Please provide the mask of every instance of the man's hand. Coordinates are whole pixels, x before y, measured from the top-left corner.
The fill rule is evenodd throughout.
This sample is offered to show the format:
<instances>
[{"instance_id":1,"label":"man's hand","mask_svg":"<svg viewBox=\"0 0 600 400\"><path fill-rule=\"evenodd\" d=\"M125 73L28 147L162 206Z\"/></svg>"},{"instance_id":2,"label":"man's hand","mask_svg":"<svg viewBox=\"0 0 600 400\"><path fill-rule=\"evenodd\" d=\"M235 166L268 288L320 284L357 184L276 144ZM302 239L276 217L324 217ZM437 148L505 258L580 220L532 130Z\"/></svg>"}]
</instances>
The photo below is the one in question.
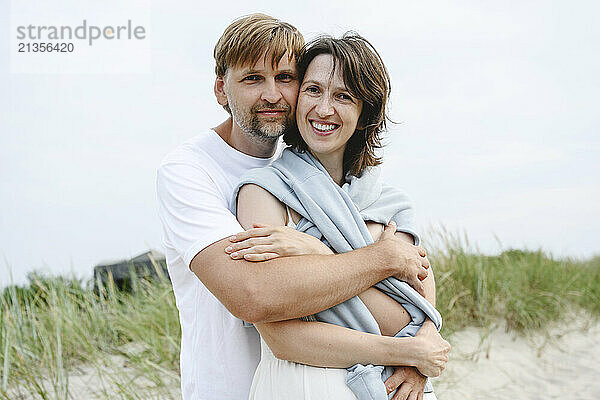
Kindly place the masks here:
<instances>
[{"instance_id":1,"label":"man's hand","mask_svg":"<svg viewBox=\"0 0 600 400\"><path fill-rule=\"evenodd\" d=\"M414 356L416 356L415 365L421 374L432 377L438 377L444 369L448 360L448 354L450 350L450 344L441 337L434 324L428 319L419 330L415 337L417 343L414 349Z\"/></svg>"},{"instance_id":2,"label":"man's hand","mask_svg":"<svg viewBox=\"0 0 600 400\"><path fill-rule=\"evenodd\" d=\"M254 224L255 227L239 233L230 238L231 244L225 248L225 252L229 254L234 259L244 259L248 261L264 261L283 256L293 256L311 254L333 254L331 250L319 240L312 236L298 231L292 228L284 226L273 226Z\"/></svg>"},{"instance_id":3,"label":"man's hand","mask_svg":"<svg viewBox=\"0 0 600 400\"><path fill-rule=\"evenodd\" d=\"M386 389L388 394L397 389L397 390L392 400L422 400L424 395L424 389L427 381L427 377L423 375L414 367L396 367L394 372L385 382Z\"/></svg>"},{"instance_id":4,"label":"man's hand","mask_svg":"<svg viewBox=\"0 0 600 400\"><path fill-rule=\"evenodd\" d=\"M397 265L398 273L393 275L399 279L406 282L420 294L424 296L424 287L421 281L427 277L430 264L427 258L425 249L419 246L413 245L395 236L396 226L395 222L391 221L385 228L379 239L378 243L391 250L394 262Z\"/></svg>"}]
</instances>

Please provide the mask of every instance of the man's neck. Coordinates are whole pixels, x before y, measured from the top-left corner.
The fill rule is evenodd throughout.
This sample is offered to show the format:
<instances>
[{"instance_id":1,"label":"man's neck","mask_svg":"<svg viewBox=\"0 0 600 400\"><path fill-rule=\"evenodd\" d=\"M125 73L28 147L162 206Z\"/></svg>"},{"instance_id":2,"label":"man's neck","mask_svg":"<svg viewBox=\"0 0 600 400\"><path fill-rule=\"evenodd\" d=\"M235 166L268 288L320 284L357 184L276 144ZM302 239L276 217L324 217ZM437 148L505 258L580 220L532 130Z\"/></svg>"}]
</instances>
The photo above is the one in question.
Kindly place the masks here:
<instances>
[{"instance_id":1,"label":"man's neck","mask_svg":"<svg viewBox=\"0 0 600 400\"><path fill-rule=\"evenodd\" d=\"M275 152L278 140L272 141L263 141L258 138L253 137L243 132L237 124L234 124L231 117L216 127L214 129L225 142L235 149L247 155L259 158L271 158Z\"/></svg>"}]
</instances>

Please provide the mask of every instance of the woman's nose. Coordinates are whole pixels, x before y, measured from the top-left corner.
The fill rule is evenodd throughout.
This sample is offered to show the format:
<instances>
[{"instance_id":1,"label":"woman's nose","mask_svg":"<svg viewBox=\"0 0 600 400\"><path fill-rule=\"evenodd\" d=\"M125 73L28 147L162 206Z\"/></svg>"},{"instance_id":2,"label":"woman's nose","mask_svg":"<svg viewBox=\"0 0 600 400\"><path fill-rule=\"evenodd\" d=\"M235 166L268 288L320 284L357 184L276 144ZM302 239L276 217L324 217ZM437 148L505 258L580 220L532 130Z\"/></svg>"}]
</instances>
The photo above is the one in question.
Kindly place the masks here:
<instances>
[{"instance_id":1,"label":"woman's nose","mask_svg":"<svg viewBox=\"0 0 600 400\"><path fill-rule=\"evenodd\" d=\"M318 101L317 105L315 109L315 110L319 116L320 117L326 117L334 114L334 110L330 100L327 96L322 96Z\"/></svg>"}]
</instances>

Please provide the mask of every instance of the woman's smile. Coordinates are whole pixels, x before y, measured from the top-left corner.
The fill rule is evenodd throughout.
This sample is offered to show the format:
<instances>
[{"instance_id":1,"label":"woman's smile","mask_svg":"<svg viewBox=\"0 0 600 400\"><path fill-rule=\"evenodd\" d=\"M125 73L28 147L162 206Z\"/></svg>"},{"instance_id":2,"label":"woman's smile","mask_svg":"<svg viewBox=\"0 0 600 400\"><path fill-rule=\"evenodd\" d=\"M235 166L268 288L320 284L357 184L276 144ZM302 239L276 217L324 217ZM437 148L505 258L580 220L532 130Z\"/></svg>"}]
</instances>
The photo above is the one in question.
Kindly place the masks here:
<instances>
[{"instance_id":1,"label":"woman's smile","mask_svg":"<svg viewBox=\"0 0 600 400\"><path fill-rule=\"evenodd\" d=\"M315 57L310 63L306 71L299 93L296 115L297 123L300 134L310 150L323 164L329 164L334 160L341 160L348 140L355 132L362 109L362 102L351 95L345 85L339 65L334 69L333 57L329 54L322 54Z\"/></svg>"},{"instance_id":2,"label":"woman's smile","mask_svg":"<svg viewBox=\"0 0 600 400\"><path fill-rule=\"evenodd\" d=\"M338 124L328 122L324 121L310 120L310 123L315 133L316 134L320 136L327 136L335 132L336 130L340 125Z\"/></svg>"}]
</instances>

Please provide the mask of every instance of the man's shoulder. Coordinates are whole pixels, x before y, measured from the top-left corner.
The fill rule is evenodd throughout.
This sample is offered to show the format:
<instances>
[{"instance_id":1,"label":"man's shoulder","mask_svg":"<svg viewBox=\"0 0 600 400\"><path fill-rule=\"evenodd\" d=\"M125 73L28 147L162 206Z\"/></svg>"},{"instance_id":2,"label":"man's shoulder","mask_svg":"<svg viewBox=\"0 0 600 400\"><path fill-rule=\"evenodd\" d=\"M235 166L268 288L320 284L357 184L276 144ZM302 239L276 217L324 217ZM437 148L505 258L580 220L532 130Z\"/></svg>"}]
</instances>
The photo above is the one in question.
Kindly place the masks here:
<instances>
[{"instance_id":1,"label":"man's shoulder","mask_svg":"<svg viewBox=\"0 0 600 400\"><path fill-rule=\"evenodd\" d=\"M163 158L157 169L157 184L159 188L164 187L187 187L191 182L196 187L207 185L211 187L215 187L214 175L219 173L221 166L217 158L219 153L215 147L214 133L209 130L202 132L180 144Z\"/></svg>"},{"instance_id":2,"label":"man's shoulder","mask_svg":"<svg viewBox=\"0 0 600 400\"><path fill-rule=\"evenodd\" d=\"M210 130L206 130L193 137L186 140L171 151L164 157L159 166L159 169L170 164L185 164L197 166L205 165L212 157L211 147L214 147L214 140L213 136L215 133Z\"/></svg>"}]
</instances>

